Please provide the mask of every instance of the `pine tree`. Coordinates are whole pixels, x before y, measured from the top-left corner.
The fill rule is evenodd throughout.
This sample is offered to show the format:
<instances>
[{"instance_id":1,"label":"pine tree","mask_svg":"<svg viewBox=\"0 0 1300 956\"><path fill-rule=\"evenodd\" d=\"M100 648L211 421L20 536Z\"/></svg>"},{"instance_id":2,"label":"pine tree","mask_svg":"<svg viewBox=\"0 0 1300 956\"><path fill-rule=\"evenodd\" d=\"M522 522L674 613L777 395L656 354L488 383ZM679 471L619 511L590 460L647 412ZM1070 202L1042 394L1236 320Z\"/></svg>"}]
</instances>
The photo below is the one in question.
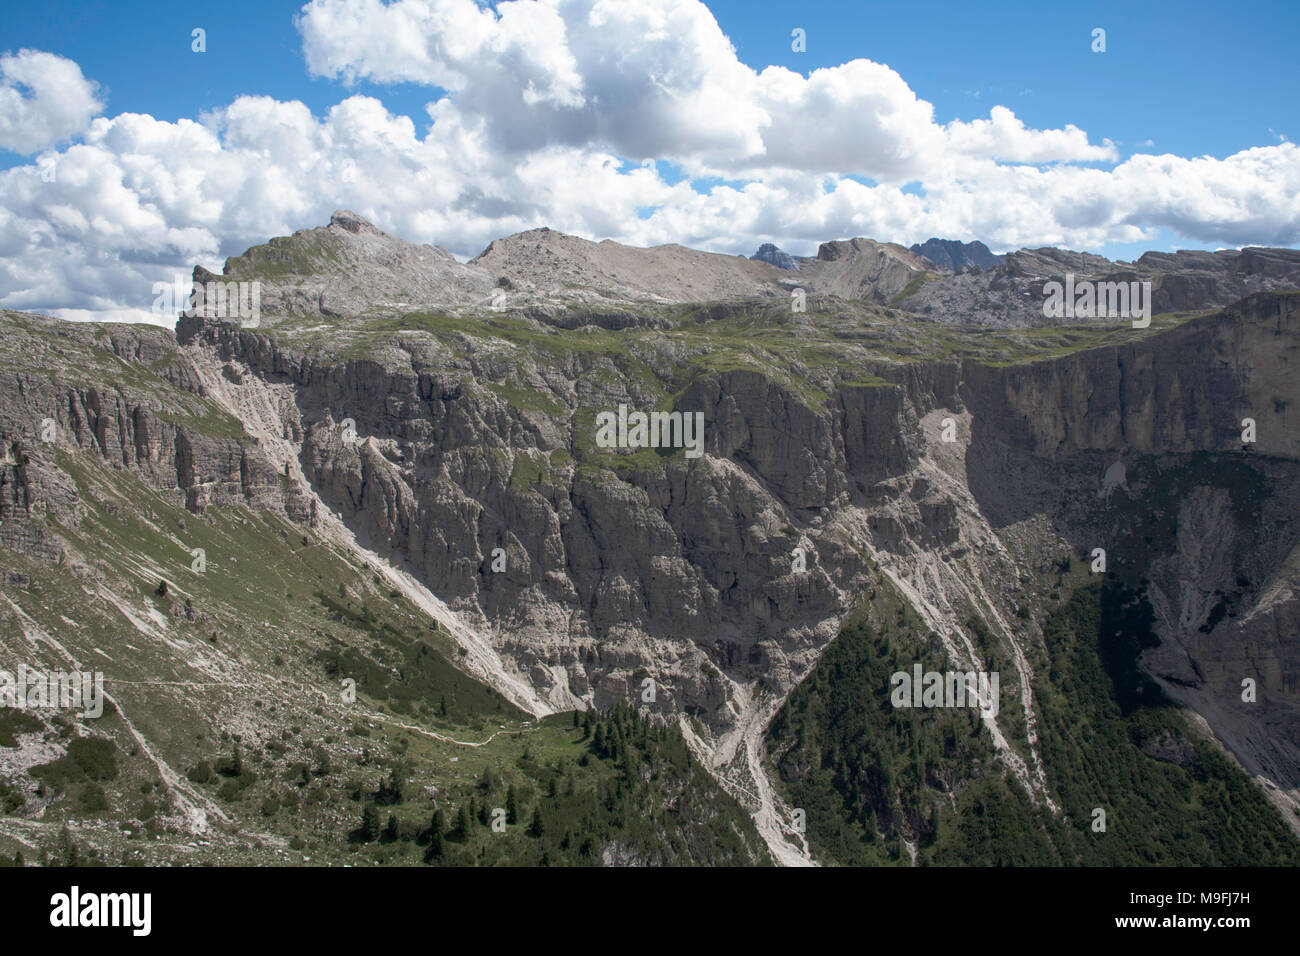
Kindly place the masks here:
<instances>
[{"instance_id":1,"label":"pine tree","mask_svg":"<svg viewBox=\"0 0 1300 956\"><path fill-rule=\"evenodd\" d=\"M435 831L432 836L427 850L424 855L424 862L431 863L439 860L443 857L444 849L444 839L441 831Z\"/></svg>"},{"instance_id":2,"label":"pine tree","mask_svg":"<svg viewBox=\"0 0 1300 956\"><path fill-rule=\"evenodd\" d=\"M380 831L379 813L373 804L367 804L363 811L361 829L361 837L364 842L373 842L379 837Z\"/></svg>"},{"instance_id":3,"label":"pine tree","mask_svg":"<svg viewBox=\"0 0 1300 956\"><path fill-rule=\"evenodd\" d=\"M394 842L398 839L399 835L398 823L395 814L390 813L382 835L383 842L389 843Z\"/></svg>"},{"instance_id":4,"label":"pine tree","mask_svg":"<svg viewBox=\"0 0 1300 956\"><path fill-rule=\"evenodd\" d=\"M468 839L471 827L471 818L468 805L462 803L458 811L455 833L456 839L463 842Z\"/></svg>"},{"instance_id":5,"label":"pine tree","mask_svg":"<svg viewBox=\"0 0 1300 956\"><path fill-rule=\"evenodd\" d=\"M74 867L79 865L79 859L77 849L75 843L72 838L68 827L65 823L61 831L59 843L62 856L62 865L68 867Z\"/></svg>"},{"instance_id":6,"label":"pine tree","mask_svg":"<svg viewBox=\"0 0 1300 956\"><path fill-rule=\"evenodd\" d=\"M385 804L398 804L403 802L405 782L403 772L399 766L395 766L391 769L388 781L381 791Z\"/></svg>"},{"instance_id":7,"label":"pine tree","mask_svg":"<svg viewBox=\"0 0 1300 956\"><path fill-rule=\"evenodd\" d=\"M508 825L513 825L517 824L518 818L518 813L517 798L515 786L511 784L508 789L507 796L507 806L506 804L507 817L506 821Z\"/></svg>"},{"instance_id":8,"label":"pine tree","mask_svg":"<svg viewBox=\"0 0 1300 956\"><path fill-rule=\"evenodd\" d=\"M540 807L536 807L533 816L532 821L527 831L529 835L535 838L539 838L544 835L545 827Z\"/></svg>"}]
</instances>

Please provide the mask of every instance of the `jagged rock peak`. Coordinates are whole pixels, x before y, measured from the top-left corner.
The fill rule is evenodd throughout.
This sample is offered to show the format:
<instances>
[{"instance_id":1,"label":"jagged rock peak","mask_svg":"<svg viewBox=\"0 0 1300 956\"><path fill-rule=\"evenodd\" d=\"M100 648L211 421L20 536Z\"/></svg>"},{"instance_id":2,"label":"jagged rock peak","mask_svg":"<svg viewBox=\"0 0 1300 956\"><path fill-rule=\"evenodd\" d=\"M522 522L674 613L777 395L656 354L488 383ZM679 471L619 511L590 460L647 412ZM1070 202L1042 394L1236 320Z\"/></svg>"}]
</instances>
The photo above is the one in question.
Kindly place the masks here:
<instances>
[{"instance_id":1,"label":"jagged rock peak","mask_svg":"<svg viewBox=\"0 0 1300 956\"><path fill-rule=\"evenodd\" d=\"M380 234L383 232L363 217L349 210L337 210L331 215L329 226L340 228L352 233L360 233L364 231Z\"/></svg>"},{"instance_id":2,"label":"jagged rock peak","mask_svg":"<svg viewBox=\"0 0 1300 956\"><path fill-rule=\"evenodd\" d=\"M835 240L820 244L816 258L823 262L833 262L844 259L854 259L864 255L871 257L886 257L897 260L914 269L924 269L928 263L911 251L896 243L886 243L867 238L858 237L846 240Z\"/></svg>"},{"instance_id":3,"label":"jagged rock peak","mask_svg":"<svg viewBox=\"0 0 1300 956\"><path fill-rule=\"evenodd\" d=\"M749 259L766 262L784 270L799 270L799 264L797 260L772 243L763 243L756 252Z\"/></svg>"},{"instance_id":4,"label":"jagged rock peak","mask_svg":"<svg viewBox=\"0 0 1300 956\"><path fill-rule=\"evenodd\" d=\"M940 268L954 273L973 267L983 270L993 269L1003 262L1004 256L994 255L984 243L979 241L963 242L959 240L932 238L923 243L911 245L910 251L928 259Z\"/></svg>"}]
</instances>

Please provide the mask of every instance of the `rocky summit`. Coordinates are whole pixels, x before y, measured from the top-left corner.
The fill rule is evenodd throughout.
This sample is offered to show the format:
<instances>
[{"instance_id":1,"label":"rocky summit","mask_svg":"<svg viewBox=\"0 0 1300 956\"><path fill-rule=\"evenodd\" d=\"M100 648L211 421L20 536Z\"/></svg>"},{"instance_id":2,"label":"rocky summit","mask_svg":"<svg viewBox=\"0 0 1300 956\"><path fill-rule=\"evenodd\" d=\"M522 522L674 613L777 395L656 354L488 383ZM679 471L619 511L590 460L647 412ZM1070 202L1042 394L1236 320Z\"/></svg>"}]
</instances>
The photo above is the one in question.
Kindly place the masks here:
<instances>
[{"instance_id":1,"label":"rocky summit","mask_svg":"<svg viewBox=\"0 0 1300 956\"><path fill-rule=\"evenodd\" d=\"M931 238L924 243L911 245L910 249L913 253L927 258L939 268L947 271L958 272L968 269L987 270L1005 261L1003 256L995 256L984 243L977 241L968 242Z\"/></svg>"},{"instance_id":2,"label":"rocky summit","mask_svg":"<svg viewBox=\"0 0 1300 956\"><path fill-rule=\"evenodd\" d=\"M987 247L835 240L802 259L765 245L752 260L672 245L641 249L538 229L497 240L470 262L391 236L344 210L329 221L229 258L220 276L195 268L194 288L252 286L255 316L210 293L168 330L0 312L0 638L11 677L60 671L103 675L102 716L40 696L0 710L0 856L84 861L538 863L1014 863L1295 862L1300 821L1300 525L1300 434L1288 421L1300 403L1300 251L1275 249L1144 255L1133 263L1047 248L989 258ZM1101 303L1122 284L1150 290L1145 323L1107 309L1049 317L1044 286L1067 279ZM903 709L891 704L891 674L953 682L931 698L919 678ZM967 674L998 700L957 697Z\"/></svg>"}]
</instances>

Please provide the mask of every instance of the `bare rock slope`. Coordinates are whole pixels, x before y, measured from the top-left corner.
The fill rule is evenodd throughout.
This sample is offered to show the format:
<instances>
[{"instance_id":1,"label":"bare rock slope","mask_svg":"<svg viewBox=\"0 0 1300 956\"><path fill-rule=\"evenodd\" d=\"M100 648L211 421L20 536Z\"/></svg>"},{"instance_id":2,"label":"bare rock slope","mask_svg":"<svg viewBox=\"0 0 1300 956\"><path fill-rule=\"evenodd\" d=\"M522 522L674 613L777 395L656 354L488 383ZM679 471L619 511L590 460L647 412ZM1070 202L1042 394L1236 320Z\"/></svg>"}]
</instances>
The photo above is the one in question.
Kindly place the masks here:
<instances>
[{"instance_id":1,"label":"bare rock slope","mask_svg":"<svg viewBox=\"0 0 1300 956\"><path fill-rule=\"evenodd\" d=\"M1106 547L1116 574L1150 592L1161 642L1145 666L1208 724L1248 770L1293 793L1300 784L1300 690L1297 685L1294 501L1300 493L1300 449L1286 411L1296 403L1297 295L1271 291L1293 281L1300 257L1283 249L1138 260L1172 307L1143 331L1121 324L1021 331L1042 321L1018 301L1078 253L1015 254L993 273L941 277L906 248L864 240L830 243L797 270L674 247L634 249L539 230L497 241L470 264L390 237L342 212L328 227L273 241L227 263L226 276L262 279L271 320L258 329L205 317L181 319L177 333L115 327L85 331L37 317L8 316L8 333L54 364L71 336L103 360L82 382L13 360L5 373L0 439L17 453L0 468L0 546L57 564L61 535L40 519L77 512L56 448L40 441L40 422L53 419L62 444L102 458L194 513L238 502L313 533L338 532L431 595L484 680L533 713L630 702L682 727L703 761L751 812L779 858L803 857L763 766L763 728L787 693L813 666L861 595L884 583L905 597L949 659L972 668L995 653L1004 662L1002 712L984 721L1006 771L1041 806L1056 805L1036 744L1032 670L1042 655L1047 598L1025 599L1056 560ZM703 450L607 448L596 441L596 415L623 407L704 416ZM589 318L595 303L611 303L655 321L615 326ZM792 281L813 293L807 313L790 310ZM1239 700L1243 674L1260 682L1258 706ZM1257 440L1242 444L1242 419L1250 417ZM1115 265L1089 257L1080 266L1101 273ZM1230 308L1215 308L1237 292L1256 293Z\"/></svg>"}]
</instances>

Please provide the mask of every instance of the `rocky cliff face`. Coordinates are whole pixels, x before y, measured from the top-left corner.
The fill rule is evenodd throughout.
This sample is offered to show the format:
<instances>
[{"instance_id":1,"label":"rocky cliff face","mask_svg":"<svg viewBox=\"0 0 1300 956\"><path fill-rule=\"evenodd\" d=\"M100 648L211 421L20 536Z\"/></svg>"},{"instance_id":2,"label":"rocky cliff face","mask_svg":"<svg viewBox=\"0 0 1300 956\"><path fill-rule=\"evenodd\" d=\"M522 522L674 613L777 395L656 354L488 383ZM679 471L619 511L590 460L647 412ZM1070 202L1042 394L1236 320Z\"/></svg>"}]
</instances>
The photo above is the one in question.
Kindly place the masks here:
<instances>
[{"instance_id":1,"label":"rocky cliff face","mask_svg":"<svg viewBox=\"0 0 1300 956\"><path fill-rule=\"evenodd\" d=\"M767 262L784 270L794 271L799 269L799 261L771 243L764 243L750 259Z\"/></svg>"},{"instance_id":2,"label":"rocky cliff face","mask_svg":"<svg viewBox=\"0 0 1300 956\"><path fill-rule=\"evenodd\" d=\"M1132 343L1029 362L927 361L882 368L880 382L839 382L821 404L760 370L700 373L672 399L672 410L703 413L708 424L704 458L646 454L604 457L590 446L588 409L648 402L650 390L616 377L596 384L601 362L575 356L560 376L535 358L515 357L520 378L545 383L546 406L483 389L486 368L471 376L439 353L404 345L388 359L322 367L270 346L257 333L207 329L196 343L254 376L293 379L303 420L302 471L315 490L381 554L404 561L469 623L489 634L501 657L552 706L609 705L636 692L638 674L652 674L662 687L654 709L666 716L691 714L715 743L753 716L739 688L757 684L779 698L807 670L859 593L881 572L905 584L934 627L958 632L968 603L980 609L1002 641L1029 654L1038 639L1031 625L1013 624L1024 569L1013 556L1027 528L1035 527L1037 555L1108 546L1112 566L1151 585L1165 649L1150 656L1178 696L1213 714L1244 676L1271 673L1267 706L1238 706L1214 727L1249 768L1295 787L1294 710L1293 652L1283 638L1270 639L1262 672L1258 640L1241 646L1235 636L1273 628L1291 612L1276 579L1296 542L1292 530L1269 531L1296 492L1295 437L1285 426L1294 298L1264 297ZM1127 552L1138 486L1161 487L1167 470L1181 471L1179 498L1162 504L1163 528L1190 528ZM1050 795L1050 781L1034 781L1032 745L1009 742L1010 759L1024 759L1026 781ZM1218 655L1213 690L1190 662L1201 651ZM1218 551L1186 556L1186 538L1212 530ZM1103 496L1105 472L1118 459L1127 468L1128 484ZM355 415L359 442L345 445L336 422ZM1262 513L1245 502L1261 481L1270 504ZM1255 417L1258 441L1242 446L1241 420ZM953 445L942 440L945 416L964 432ZM792 571L796 547L808 555L808 572ZM491 570L495 547L506 554L504 571ZM1221 604L1213 630L1201 630Z\"/></svg>"},{"instance_id":3,"label":"rocky cliff face","mask_svg":"<svg viewBox=\"0 0 1300 956\"><path fill-rule=\"evenodd\" d=\"M0 411L0 442L7 452L0 479L0 536L23 534L27 520L47 514L60 521L77 519L77 505L67 492L67 477L52 461L59 447L74 446L88 451L194 511L238 502L257 508L283 509L300 518L305 516L292 496L285 497L271 462L244 438L240 422L202 396L201 375L192 358L179 353L172 333L154 328L103 327L57 322L37 316L9 316L6 321L15 366ZM81 355L93 355L94 365L79 368Z\"/></svg>"},{"instance_id":4,"label":"rocky cliff face","mask_svg":"<svg viewBox=\"0 0 1300 956\"><path fill-rule=\"evenodd\" d=\"M923 243L915 244L910 247L910 251L931 261L940 269L956 273L965 270L974 269L985 270L993 268L1003 262L1004 257L994 255L983 242L976 241L968 242L932 238Z\"/></svg>"},{"instance_id":5,"label":"rocky cliff face","mask_svg":"<svg viewBox=\"0 0 1300 956\"><path fill-rule=\"evenodd\" d=\"M1211 252L1146 253L1134 263L1116 262L1091 254L1048 248L1007 253L999 266L981 273L957 275L926 283L907 299L906 308L945 323L977 322L995 327L1031 327L1049 324L1074 324L1082 320L1044 315L1045 285L1049 282L1064 282L1067 275L1092 283L1150 283L1150 312L1156 314L1225 307L1255 292L1295 289L1300 282L1300 250L1252 248ZM1085 321L1114 323L1117 318L1099 318Z\"/></svg>"},{"instance_id":6,"label":"rocky cliff face","mask_svg":"<svg viewBox=\"0 0 1300 956\"><path fill-rule=\"evenodd\" d=\"M366 312L380 300L349 271L270 281L279 317L263 329L202 317L182 318L175 338L163 330L73 326L35 317L7 316L6 339L30 344L5 377L0 439L13 454L0 471L0 546L58 557L58 537L38 519L45 512L76 520L58 448L91 453L197 512L234 503L274 512L309 530L339 521L370 553L407 571L446 605L490 662L479 671L535 713L637 700L648 678L657 690L647 709L682 726L717 775L750 807L776 851L779 809L761 770L763 724L828 644L859 595L886 577L906 598L951 660L974 663L997 651L1009 702L986 725L1010 774L1049 807L1053 790L1036 757L1030 677L1043 641L1026 589L1063 555L1106 548L1112 573L1149 592L1162 645L1146 654L1146 667L1204 718L1249 771L1300 788L1299 658L1289 632L1296 619L1297 534L1289 513L1300 489L1300 441L1286 419L1295 397L1296 295L1263 293L1212 315L1164 317L1148 330L1084 330L1070 337L940 338L939 325L879 308L913 282L925 265L904 249L857 242L824 245L813 280L827 298L802 315L781 304L670 311L619 332L602 323L540 321L526 310ZM252 276L273 249L298 262L305 243L406 276L410 296L441 294L463 303L489 290L473 270L490 266L518 290L539 279L511 265L530 238L490 250L467 268L439 259L420 273L421 256L341 214L328 228L255 250L228 265L227 275ZM597 414L628 409L704 416L703 454L672 448L604 448L595 440ZM1290 281L1291 256L1242 252L1199 308L1234 286ZM97 356L95 368L78 370L59 360L71 343ZM358 312L322 329L323 301ZM735 276L780 269L737 259ZM1244 678L1259 685L1258 703L1240 700ZM1001 281L1030 267L1011 256ZM1254 442L1242 442L1243 418L1255 420ZM56 442L41 441L44 419L55 422Z\"/></svg>"},{"instance_id":7,"label":"rocky cliff face","mask_svg":"<svg viewBox=\"0 0 1300 956\"><path fill-rule=\"evenodd\" d=\"M1219 314L1196 319L1153 339L1010 369L968 368L963 393L974 415L970 483L983 510L1006 528L1045 514L1082 555L1106 548L1110 571L1133 586L1144 585L1153 604L1161 646L1145 653L1145 665L1172 696L1201 713L1248 769L1294 789L1300 781L1296 645L1280 631L1295 612L1291 585L1300 533L1291 512L1299 478L1300 446L1288 420L1297 350L1297 296L1254 296ZM1245 680L1269 689L1252 701L1242 700Z\"/></svg>"}]
</instances>

